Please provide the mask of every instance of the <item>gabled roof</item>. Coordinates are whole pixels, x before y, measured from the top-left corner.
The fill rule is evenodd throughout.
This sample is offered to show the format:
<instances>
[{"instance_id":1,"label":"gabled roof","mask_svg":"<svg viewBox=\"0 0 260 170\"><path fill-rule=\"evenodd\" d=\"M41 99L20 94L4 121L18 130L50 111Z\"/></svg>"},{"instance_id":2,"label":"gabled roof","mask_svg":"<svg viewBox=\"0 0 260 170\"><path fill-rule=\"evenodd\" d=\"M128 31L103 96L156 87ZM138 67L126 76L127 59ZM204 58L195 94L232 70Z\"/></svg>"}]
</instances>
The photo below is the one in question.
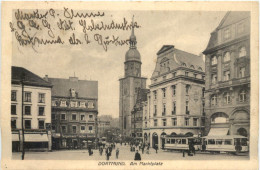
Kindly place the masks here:
<instances>
[{"instance_id":1,"label":"gabled roof","mask_svg":"<svg viewBox=\"0 0 260 170\"><path fill-rule=\"evenodd\" d=\"M220 29L229 25L233 24L242 20L246 18L250 17L250 12L248 11L230 11L226 13L226 14L221 21L218 27L216 28L219 29Z\"/></svg>"},{"instance_id":2,"label":"gabled roof","mask_svg":"<svg viewBox=\"0 0 260 170\"><path fill-rule=\"evenodd\" d=\"M23 78L23 84L26 85L34 86L45 87L52 87L52 85L48 82L44 80L44 79L28 70L22 67L20 67L12 66L12 76L11 78L12 84L20 84Z\"/></svg>"},{"instance_id":3,"label":"gabled roof","mask_svg":"<svg viewBox=\"0 0 260 170\"><path fill-rule=\"evenodd\" d=\"M53 85L52 92L52 96L67 97L71 96L70 95L70 89L74 89L78 95L79 98L93 98L97 99L98 97L98 81L80 80L79 80L75 77L70 77L69 79L53 78L48 78L48 81Z\"/></svg>"},{"instance_id":4,"label":"gabled roof","mask_svg":"<svg viewBox=\"0 0 260 170\"><path fill-rule=\"evenodd\" d=\"M242 20L247 18L250 17L250 12L246 11L230 11L226 13L226 14L223 18L218 26L211 34L211 36L206 49L205 49L203 53L207 52L206 51L215 47L218 45L218 31L221 29L233 24L237 23Z\"/></svg>"},{"instance_id":5,"label":"gabled roof","mask_svg":"<svg viewBox=\"0 0 260 170\"><path fill-rule=\"evenodd\" d=\"M174 48L174 46L172 45L163 45L163 46L157 53L157 55L159 55L164 52L169 50L170 49Z\"/></svg>"}]
</instances>

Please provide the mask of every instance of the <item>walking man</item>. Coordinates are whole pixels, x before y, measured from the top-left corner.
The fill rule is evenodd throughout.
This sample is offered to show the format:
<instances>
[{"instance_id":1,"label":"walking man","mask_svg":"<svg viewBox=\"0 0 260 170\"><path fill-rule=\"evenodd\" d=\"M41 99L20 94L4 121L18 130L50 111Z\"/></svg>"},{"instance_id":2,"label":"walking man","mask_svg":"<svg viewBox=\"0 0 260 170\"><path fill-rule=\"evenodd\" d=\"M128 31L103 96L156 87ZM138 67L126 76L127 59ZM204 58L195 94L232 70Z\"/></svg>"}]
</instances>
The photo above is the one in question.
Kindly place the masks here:
<instances>
[{"instance_id":1,"label":"walking man","mask_svg":"<svg viewBox=\"0 0 260 170\"><path fill-rule=\"evenodd\" d=\"M156 153L157 153L158 147L157 143L155 146Z\"/></svg>"},{"instance_id":2,"label":"walking man","mask_svg":"<svg viewBox=\"0 0 260 170\"><path fill-rule=\"evenodd\" d=\"M118 159L119 153L119 148L117 148L116 151L116 159Z\"/></svg>"}]
</instances>

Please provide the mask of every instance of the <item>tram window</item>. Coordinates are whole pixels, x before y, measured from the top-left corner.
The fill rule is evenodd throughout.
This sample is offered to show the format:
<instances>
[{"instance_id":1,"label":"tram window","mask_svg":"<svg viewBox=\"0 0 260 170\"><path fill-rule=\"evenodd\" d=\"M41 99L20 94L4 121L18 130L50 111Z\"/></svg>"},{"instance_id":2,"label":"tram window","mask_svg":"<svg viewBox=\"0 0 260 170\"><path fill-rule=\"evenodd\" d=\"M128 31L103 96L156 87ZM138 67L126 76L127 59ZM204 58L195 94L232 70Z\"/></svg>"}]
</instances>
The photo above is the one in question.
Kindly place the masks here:
<instances>
[{"instance_id":1,"label":"tram window","mask_svg":"<svg viewBox=\"0 0 260 170\"><path fill-rule=\"evenodd\" d=\"M167 143L170 144L170 139L167 139Z\"/></svg>"},{"instance_id":2,"label":"tram window","mask_svg":"<svg viewBox=\"0 0 260 170\"><path fill-rule=\"evenodd\" d=\"M177 144L181 144L181 139L177 139L176 142Z\"/></svg>"},{"instance_id":3,"label":"tram window","mask_svg":"<svg viewBox=\"0 0 260 170\"><path fill-rule=\"evenodd\" d=\"M171 139L171 143L174 144L175 144L175 139Z\"/></svg>"},{"instance_id":4,"label":"tram window","mask_svg":"<svg viewBox=\"0 0 260 170\"><path fill-rule=\"evenodd\" d=\"M215 143L215 139L209 139L208 142L209 145L214 145Z\"/></svg>"},{"instance_id":5,"label":"tram window","mask_svg":"<svg viewBox=\"0 0 260 170\"><path fill-rule=\"evenodd\" d=\"M234 143L235 147L237 145L241 145L240 139L239 138L235 138Z\"/></svg>"},{"instance_id":6,"label":"tram window","mask_svg":"<svg viewBox=\"0 0 260 170\"><path fill-rule=\"evenodd\" d=\"M232 140L230 139L225 139L224 144L225 145L232 145Z\"/></svg>"},{"instance_id":7,"label":"tram window","mask_svg":"<svg viewBox=\"0 0 260 170\"><path fill-rule=\"evenodd\" d=\"M182 139L182 144L186 144L186 139Z\"/></svg>"},{"instance_id":8,"label":"tram window","mask_svg":"<svg viewBox=\"0 0 260 170\"><path fill-rule=\"evenodd\" d=\"M222 140L216 140L216 144L218 145L222 145Z\"/></svg>"},{"instance_id":9,"label":"tram window","mask_svg":"<svg viewBox=\"0 0 260 170\"><path fill-rule=\"evenodd\" d=\"M243 146L247 146L247 139L246 138L242 138L241 141L241 145Z\"/></svg>"}]
</instances>

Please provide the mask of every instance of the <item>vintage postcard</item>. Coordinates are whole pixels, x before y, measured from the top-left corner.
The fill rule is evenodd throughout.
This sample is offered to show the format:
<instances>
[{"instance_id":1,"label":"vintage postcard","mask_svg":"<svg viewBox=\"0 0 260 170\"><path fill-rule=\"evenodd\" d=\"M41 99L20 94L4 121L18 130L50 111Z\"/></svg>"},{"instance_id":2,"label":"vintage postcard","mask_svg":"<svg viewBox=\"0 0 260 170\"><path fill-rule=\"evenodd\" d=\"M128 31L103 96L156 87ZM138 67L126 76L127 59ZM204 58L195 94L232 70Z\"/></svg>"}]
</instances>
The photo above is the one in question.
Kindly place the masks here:
<instances>
[{"instance_id":1,"label":"vintage postcard","mask_svg":"<svg viewBox=\"0 0 260 170\"><path fill-rule=\"evenodd\" d=\"M2 23L1 88L1 130L2 152L1 169L141 169L145 168L160 169L258 169L258 99L259 53L258 2L253 2L2 2Z\"/></svg>"}]
</instances>

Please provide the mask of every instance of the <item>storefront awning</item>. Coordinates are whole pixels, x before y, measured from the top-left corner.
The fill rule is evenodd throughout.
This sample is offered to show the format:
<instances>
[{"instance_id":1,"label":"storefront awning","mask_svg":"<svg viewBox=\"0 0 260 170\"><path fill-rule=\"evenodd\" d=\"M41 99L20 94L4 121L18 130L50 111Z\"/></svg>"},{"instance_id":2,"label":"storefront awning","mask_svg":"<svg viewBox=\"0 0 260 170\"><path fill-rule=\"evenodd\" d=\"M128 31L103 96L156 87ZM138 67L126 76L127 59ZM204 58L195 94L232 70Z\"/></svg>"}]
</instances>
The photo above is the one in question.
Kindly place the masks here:
<instances>
[{"instance_id":1,"label":"storefront awning","mask_svg":"<svg viewBox=\"0 0 260 170\"><path fill-rule=\"evenodd\" d=\"M48 138L47 134L27 134L23 135L25 136L25 142L48 142Z\"/></svg>"},{"instance_id":2,"label":"storefront awning","mask_svg":"<svg viewBox=\"0 0 260 170\"><path fill-rule=\"evenodd\" d=\"M19 134L12 134L12 141L16 141L14 142L19 141L20 141L19 138Z\"/></svg>"},{"instance_id":3,"label":"storefront awning","mask_svg":"<svg viewBox=\"0 0 260 170\"><path fill-rule=\"evenodd\" d=\"M208 136L221 136L229 134L228 133L229 128L211 128L208 134Z\"/></svg>"}]
</instances>

